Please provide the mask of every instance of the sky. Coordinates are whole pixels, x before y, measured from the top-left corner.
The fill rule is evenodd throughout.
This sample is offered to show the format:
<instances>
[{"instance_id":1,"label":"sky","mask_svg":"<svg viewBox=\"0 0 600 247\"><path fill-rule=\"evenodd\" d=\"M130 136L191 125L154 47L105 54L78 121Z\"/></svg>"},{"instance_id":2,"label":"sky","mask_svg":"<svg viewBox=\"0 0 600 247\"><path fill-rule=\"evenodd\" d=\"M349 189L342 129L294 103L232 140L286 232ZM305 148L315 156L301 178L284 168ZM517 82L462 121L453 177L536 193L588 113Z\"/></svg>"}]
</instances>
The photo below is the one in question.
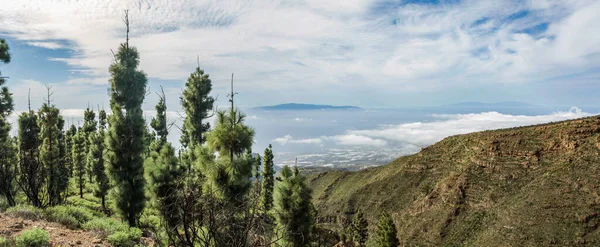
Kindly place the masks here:
<instances>
[{"instance_id":1,"label":"sky","mask_svg":"<svg viewBox=\"0 0 600 247\"><path fill-rule=\"evenodd\" d=\"M112 54L125 39L124 10L129 9L131 26L131 44L139 49L142 69L149 77L149 92L144 109L151 110L157 101L156 93L162 86L167 94L167 103L170 110L179 111L179 96L186 79L198 64L211 76L214 86L213 94L219 97L219 105L225 106L231 73L235 74L238 105L245 107L293 102L372 107L405 107L447 104L465 101L493 102L502 101L517 101L546 106L586 106L599 104L600 83L600 2L584 0L557 1L553 0L519 1L485 0L409 1L387 0L349 0L343 1L293 0L218 0L177 1L157 0L0 0L0 37L8 40L13 58L12 63L0 65L1 74L10 77L8 85L16 97L16 110L27 109L27 92L31 89L33 107L39 107L45 95L45 85L50 85L54 91L54 103L61 109L82 109L90 105L108 106L107 88Z\"/></svg>"}]
</instances>

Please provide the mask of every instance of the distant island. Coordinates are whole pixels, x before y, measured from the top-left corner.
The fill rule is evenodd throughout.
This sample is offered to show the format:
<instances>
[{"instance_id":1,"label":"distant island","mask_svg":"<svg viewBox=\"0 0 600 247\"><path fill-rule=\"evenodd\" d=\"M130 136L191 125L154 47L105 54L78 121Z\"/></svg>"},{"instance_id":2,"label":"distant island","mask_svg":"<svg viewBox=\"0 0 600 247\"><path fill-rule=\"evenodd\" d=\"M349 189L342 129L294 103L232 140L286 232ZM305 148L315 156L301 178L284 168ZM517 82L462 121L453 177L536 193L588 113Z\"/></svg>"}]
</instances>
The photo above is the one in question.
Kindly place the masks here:
<instances>
[{"instance_id":1,"label":"distant island","mask_svg":"<svg viewBox=\"0 0 600 247\"><path fill-rule=\"evenodd\" d=\"M361 109L361 108L354 106L342 106L324 105L308 104L292 103L288 103L286 104L282 104L270 106L263 106L254 108L254 109L267 110L356 110Z\"/></svg>"}]
</instances>

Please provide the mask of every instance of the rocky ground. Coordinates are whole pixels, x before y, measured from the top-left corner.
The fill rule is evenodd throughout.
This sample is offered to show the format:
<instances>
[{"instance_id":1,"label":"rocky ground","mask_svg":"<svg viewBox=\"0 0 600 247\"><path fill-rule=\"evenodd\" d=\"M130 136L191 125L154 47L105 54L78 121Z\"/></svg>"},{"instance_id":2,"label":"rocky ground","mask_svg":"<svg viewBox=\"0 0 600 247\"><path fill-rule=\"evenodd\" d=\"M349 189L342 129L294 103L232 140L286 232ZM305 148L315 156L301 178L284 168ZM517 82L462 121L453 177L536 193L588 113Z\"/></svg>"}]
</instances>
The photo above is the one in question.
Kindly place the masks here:
<instances>
[{"instance_id":1,"label":"rocky ground","mask_svg":"<svg viewBox=\"0 0 600 247\"><path fill-rule=\"evenodd\" d=\"M0 214L0 237L11 238L18 236L22 232L34 228L39 228L48 232L50 239L50 246L55 247L67 247L71 246L92 247L108 247L112 246L110 243L93 232L81 230L72 230L58 223L52 222L48 222L44 220L30 220L13 217L5 214ZM142 237L140 245L143 246L155 246L155 242L152 238Z\"/></svg>"},{"instance_id":2,"label":"rocky ground","mask_svg":"<svg viewBox=\"0 0 600 247\"><path fill-rule=\"evenodd\" d=\"M106 241L104 241L97 237L94 233L81 230L71 230L60 224L51 222L26 220L9 216L5 214L0 214L0 236L10 238L17 236L21 232L29 229L36 228L44 229L49 233L51 246L87 246L95 247L112 246Z\"/></svg>"}]
</instances>

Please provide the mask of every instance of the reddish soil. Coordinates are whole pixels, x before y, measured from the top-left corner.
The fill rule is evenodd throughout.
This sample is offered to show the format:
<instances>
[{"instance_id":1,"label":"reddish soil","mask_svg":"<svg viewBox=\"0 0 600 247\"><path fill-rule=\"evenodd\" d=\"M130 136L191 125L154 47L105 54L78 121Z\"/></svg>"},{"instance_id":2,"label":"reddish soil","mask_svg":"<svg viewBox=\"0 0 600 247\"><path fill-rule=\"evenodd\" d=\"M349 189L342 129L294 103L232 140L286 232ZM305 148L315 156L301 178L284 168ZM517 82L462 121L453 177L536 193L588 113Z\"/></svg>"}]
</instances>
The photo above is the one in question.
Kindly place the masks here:
<instances>
[{"instance_id":1,"label":"reddish soil","mask_svg":"<svg viewBox=\"0 0 600 247\"><path fill-rule=\"evenodd\" d=\"M26 220L9 216L4 214L0 214L0 236L10 238L14 237L20 234L22 231L34 228L38 228L46 230L49 233L51 246L63 246L67 247L71 246L94 247L101 247L112 246L106 241L102 241L95 233L81 230L71 230L60 224L56 223L43 221L44 220L36 221Z\"/></svg>"}]
</instances>

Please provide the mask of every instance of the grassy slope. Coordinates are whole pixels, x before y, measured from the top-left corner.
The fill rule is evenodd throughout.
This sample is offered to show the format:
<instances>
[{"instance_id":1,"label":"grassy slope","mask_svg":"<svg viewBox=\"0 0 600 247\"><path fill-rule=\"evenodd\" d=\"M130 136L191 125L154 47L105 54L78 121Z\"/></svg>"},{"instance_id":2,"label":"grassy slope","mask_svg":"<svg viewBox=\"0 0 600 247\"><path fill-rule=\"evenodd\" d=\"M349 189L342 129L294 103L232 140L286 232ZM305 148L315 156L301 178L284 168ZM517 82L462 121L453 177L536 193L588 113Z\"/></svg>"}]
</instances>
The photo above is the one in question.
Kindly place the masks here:
<instances>
[{"instance_id":1,"label":"grassy slope","mask_svg":"<svg viewBox=\"0 0 600 247\"><path fill-rule=\"evenodd\" d=\"M449 137L423 150L417 154L400 158L388 165L357 172L328 172L311 175L309 181L314 191L313 200L319 214L319 221L322 226L332 229L337 229L346 216L361 207L369 219L371 231L380 212L387 211L393 215L401 242L409 246L550 246L579 245L600 246L600 216L600 190L600 116L583 119L533 126L475 133Z\"/></svg>"}]
</instances>

